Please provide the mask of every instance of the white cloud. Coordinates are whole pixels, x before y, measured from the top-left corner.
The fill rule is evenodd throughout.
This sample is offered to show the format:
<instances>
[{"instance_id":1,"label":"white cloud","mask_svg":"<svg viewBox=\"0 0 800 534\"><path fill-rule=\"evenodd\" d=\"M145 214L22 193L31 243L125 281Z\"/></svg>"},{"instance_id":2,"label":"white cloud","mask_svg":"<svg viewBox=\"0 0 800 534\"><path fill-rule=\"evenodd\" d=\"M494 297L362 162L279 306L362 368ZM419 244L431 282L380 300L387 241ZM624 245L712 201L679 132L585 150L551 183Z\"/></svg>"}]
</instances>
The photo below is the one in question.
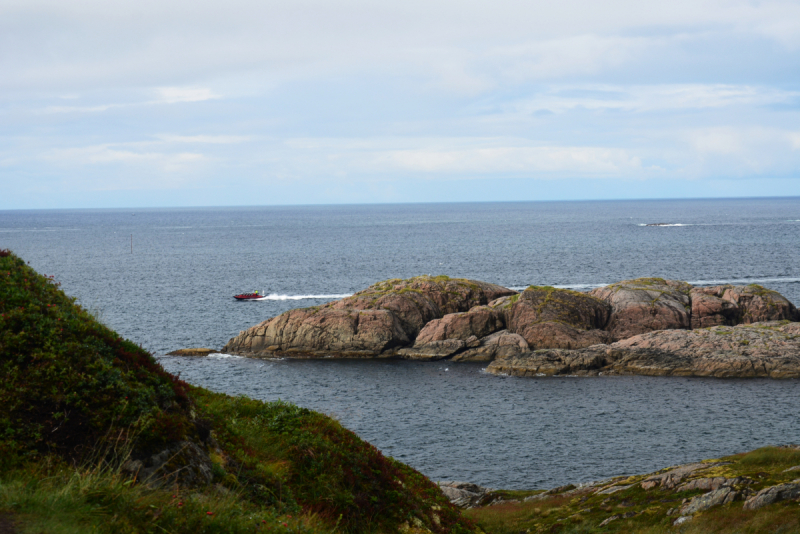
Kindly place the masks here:
<instances>
[{"instance_id":1,"label":"white cloud","mask_svg":"<svg viewBox=\"0 0 800 534\"><path fill-rule=\"evenodd\" d=\"M792 132L790 133L789 134L789 138L792 146L792 150L800 150L800 132Z\"/></svg>"},{"instance_id":2,"label":"white cloud","mask_svg":"<svg viewBox=\"0 0 800 534\"><path fill-rule=\"evenodd\" d=\"M689 132L688 137L693 148L701 154L715 154L740 155L746 152L762 151L766 155L773 157L775 149L787 152L800 148L800 131L795 131L756 127L713 127L696 129Z\"/></svg>"},{"instance_id":3,"label":"white cloud","mask_svg":"<svg viewBox=\"0 0 800 534\"><path fill-rule=\"evenodd\" d=\"M173 184L200 172L222 184L230 180L232 166L243 186L266 183L271 179L319 184L358 182L407 176L446 180L460 178L639 178L798 175L800 169L800 75L797 68L800 46L800 3L795 0L607 0L538 0L458 1L298 0L294 2L155 0L6 0L0 3L0 36L14 47L0 50L0 164L36 181L58 175L79 184L84 174L124 176L133 188L141 175Z\"/></svg>"},{"instance_id":4,"label":"white cloud","mask_svg":"<svg viewBox=\"0 0 800 534\"><path fill-rule=\"evenodd\" d=\"M550 86L545 91L530 98L507 104L507 108L515 112L528 114L543 110L559 113L575 109L632 111L639 112L674 110L697 110L738 106L763 106L795 102L800 100L800 91L795 91L763 86L719 84L666 84L625 86L601 84L568 84Z\"/></svg>"},{"instance_id":5,"label":"white cloud","mask_svg":"<svg viewBox=\"0 0 800 534\"><path fill-rule=\"evenodd\" d=\"M391 71L394 75L431 76L450 87L459 87L458 80L490 89L504 80L550 79L577 74L594 75L646 58L656 49L672 58L682 45L698 47L695 39L711 39L717 42L756 38L769 40L791 51L800 46L800 4L791 0L675 0L669 3L652 0L563 0L557 3L540 0L461 2L455 0L388 2L369 0L328 1L314 0L278 3L232 0L226 3L179 0L164 2L124 0L111 3L101 1L7 0L0 5L0 30L15 47L14 52L0 56L1 87L35 89L127 85L164 87L161 97L169 101L197 101L215 97L212 92L171 91L199 80L246 73L274 81L303 77L312 79L342 73Z\"/></svg>"},{"instance_id":6,"label":"white cloud","mask_svg":"<svg viewBox=\"0 0 800 534\"><path fill-rule=\"evenodd\" d=\"M683 133L689 145L689 152L683 155L684 162L681 171L698 178L717 175L741 177L754 176L796 176L800 171L800 131L760 127L710 127L693 129Z\"/></svg>"},{"instance_id":7,"label":"white cloud","mask_svg":"<svg viewBox=\"0 0 800 534\"><path fill-rule=\"evenodd\" d=\"M70 106L54 105L38 110L40 114L75 113L98 113L107 111L111 109L170 104L203 102L209 100L222 98L222 96L215 93L210 88L194 87L160 87L152 91L157 98L153 99L131 102L99 104L101 105Z\"/></svg>"},{"instance_id":8,"label":"white cloud","mask_svg":"<svg viewBox=\"0 0 800 534\"><path fill-rule=\"evenodd\" d=\"M187 136L183 135L159 134L155 137L162 141L168 143L212 144L233 144L245 142L252 140L251 136L217 135L195 135Z\"/></svg>"},{"instance_id":9,"label":"white cloud","mask_svg":"<svg viewBox=\"0 0 800 534\"><path fill-rule=\"evenodd\" d=\"M121 149L111 143L91 146L56 149L50 151L44 155L43 159L59 164L74 166L112 164L123 164L128 165L135 164L152 166L168 172L182 172L190 169L192 165L200 163L206 159L203 154L187 152L170 153L158 152L139 152L131 150Z\"/></svg>"},{"instance_id":10,"label":"white cloud","mask_svg":"<svg viewBox=\"0 0 800 534\"><path fill-rule=\"evenodd\" d=\"M287 149L294 153L287 156L298 162L313 162L311 172L317 172L320 166L328 172L388 173L407 172L437 175L485 176L490 175L523 174L533 177L576 176L628 176L644 171L640 157L624 149L592 146L540 146L523 139L497 138L451 138L313 139L289 139L281 151L283 159Z\"/></svg>"},{"instance_id":11,"label":"white cloud","mask_svg":"<svg viewBox=\"0 0 800 534\"><path fill-rule=\"evenodd\" d=\"M517 82L528 80L545 80L578 74L583 75L597 74L611 68L617 67L647 54L653 46L660 43L662 39L647 37L628 37L587 34L542 41L530 41L491 50L487 53L487 62L499 64L498 70L505 79Z\"/></svg>"},{"instance_id":12,"label":"white cloud","mask_svg":"<svg viewBox=\"0 0 800 534\"><path fill-rule=\"evenodd\" d=\"M543 147L505 147L501 146L460 150L434 150L426 149L393 151L376 154L374 158L375 166L429 173L489 174L494 173L523 173L535 175L539 173L576 173L584 176L599 175L627 175L632 171L641 170L641 159L631 155L625 150L594 147L547 146Z\"/></svg>"},{"instance_id":13,"label":"white cloud","mask_svg":"<svg viewBox=\"0 0 800 534\"><path fill-rule=\"evenodd\" d=\"M196 87L161 87L156 89L157 100L149 103L169 103L198 102L219 98L221 97L208 88Z\"/></svg>"}]
</instances>

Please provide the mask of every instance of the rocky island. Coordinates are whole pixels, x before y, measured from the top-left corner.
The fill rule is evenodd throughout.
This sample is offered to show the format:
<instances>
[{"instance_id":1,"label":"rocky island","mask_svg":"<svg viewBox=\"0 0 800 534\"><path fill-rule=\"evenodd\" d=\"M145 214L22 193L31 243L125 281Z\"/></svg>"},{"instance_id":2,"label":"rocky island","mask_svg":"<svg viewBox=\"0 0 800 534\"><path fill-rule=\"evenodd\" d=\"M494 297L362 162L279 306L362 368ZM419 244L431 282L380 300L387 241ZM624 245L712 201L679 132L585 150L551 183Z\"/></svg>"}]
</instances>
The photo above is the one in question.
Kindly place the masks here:
<instances>
[{"instance_id":1,"label":"rocky island","mask_svg":"<svg viewBox=\"0 0 800 534\"><path fill-rule=\"evenodd\" d=\"M486 361L490 374L522 376L629 374L692 376L799 378L800 374L800 312L783 295L758 285L697 287L681 281L647 278L623 281L584 293L547 286L531 286L521 292L485 282L439 276L420 276L405 280L395 279L380 282L349 297L320 306L290 310L239 333L226 344L222 352L260 358L290 357L295 358L398 358L418 360Z\"/></svg>"}]
</instances>

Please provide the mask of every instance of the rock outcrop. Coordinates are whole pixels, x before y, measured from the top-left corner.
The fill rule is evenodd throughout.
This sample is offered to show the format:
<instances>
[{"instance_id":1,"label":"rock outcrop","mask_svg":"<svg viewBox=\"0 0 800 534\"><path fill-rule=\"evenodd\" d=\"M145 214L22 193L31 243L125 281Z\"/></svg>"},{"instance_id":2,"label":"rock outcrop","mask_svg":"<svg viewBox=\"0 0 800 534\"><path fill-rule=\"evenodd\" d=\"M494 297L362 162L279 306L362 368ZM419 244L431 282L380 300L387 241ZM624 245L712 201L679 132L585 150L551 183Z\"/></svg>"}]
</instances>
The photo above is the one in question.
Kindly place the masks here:
<instances>
[{"instance_id":1,"label":"rock outcrop","mask_svg":"<svg viewBox=\"0 0 800 534\"><path fill-rule=\"evenodd\" d=\"M608 341L608 335L603 329L609 320L610 306L601 300L586 294L564 289L558 289L547 286L531 286L522 292L507 312L507 322L509 330L522 336L531 348L555 348L576 349Z\"/></svg>"},{"instance_id":2,"label":"rock outcrop","mask_svg":"<svg viewBox=\"0 0 800 534\"><path fill-rule=\"evenodd\" d=\"M743 506L744 510L755 510L776 502L792 499L800 499L800 478L790 482L765 488L760 491L754 496L746 501Z\"/></svg>"},{"instance_id":3,"label":"rock outcrop","mask_svg":"<svg viewBox=\"0 0 800 534\"><path fill-rule=\"evenodd\" d=\"M791 323L783 321L725 327L721 326L698 330L668 330L647 333L608 345L598 345L578 350L539 350L493 361L486 370L491 373L518 376L543 376L573 374L634 374L660 376L766 377L777 378L800 378L800 323Z\"/></svg>"},{"instance_id":4,"label":"rock outcrop","mask_svg":"<svg viewBox=\"0 0 800 534\"><path fill-rule=\"evenodd\" d=\"M463 509L468 509L489 504L494 498L491 489L483 487L473 483L453 481L440 481L437 484L447 498L455 505Z\"/></svg>"},{"instance_id":5,"label":"rock outcrop","mask_svg":"<svg viewBox=\"0 0 800 534\"><path fill-rule=\"evenodd\" d=\"M734 303L740 311L735 324L750 324L758 322L781 320L800 321L800 315L794 305L784 297L775 291L767 289L759 285L751 284L744 286L734 286L728 285L709 288L716 291L722 299Z\"/></svg>"},{"instance_id":6,"label":"rock outcrop","mask_svg":"<svg viewBox=\"0 0 800 534\"><path fill-rule=\"evenodd\" d=\"M799 321L800 317L794 305L777 292L766 289L758 285L753 284L745 286L738 286L726 285L698 288L693 288L690 295L692 303L692 329L721 325L749 324L757 322L780 320Z\"/></svg>"},{"instance_id":7,"label":"rock outcrop","mask_svg":"<svg viewBox=\"0 0 800 534\"><path fill-rule=\"evenodd\" d=\"M529 351L529 346L523 337L505 330L502 330L481 339L478 346L473 348L469 348L455 355L452 359L454 361L492 361L496 359L513 357L523 353Z\"/></svg>"},{"instance_id":8,"label":"rock outcrop","mask_svg":"<svg viewBox=\"0 0 800 534\"><path fill-rule=\"evenodd\" d=\"M333 355L340 357L382 357L397 356L396 349L410 345L422 328L430 321L451 313L465 312L503 296L515 294L512 290L492 284L470 280L441 277L420 276L407 280L390 280L376 284L347 298L318 307L291 310L242 332L225 345L224 352L254 356L268 356L319 357ZM431 347L432 355L421 359L436 359L447 356L464 347L454 342L438 343L446 347Z\"/></svg>"},{"instance_id":9,"label":"rock outcrop","mask_svg":"<svg viewBox=\"0 0 800 534\"><path fill-rule=\"evenodd\" d=\"M439 319L434 319L427 323L419 333L412 348L399 349L398 356L410 359L433 360L451 356L468 348L478 348L481 344L480 338L484 338L504 328L504 318L503 313L487 306L476 306L469 311L448 314Z\"/></svg>"},{"instance_id":10,"label":"rock outcrop","mask_svg":"<svg viewBox=\"0 0 800 534\"><path fill-rule=\"evenodd\" d=\"M180 356L207 356L212 354L220 353L217 350L208 348L185 348L169 352L167 355Z\"/></svg>"},{"instance_id":11,"label":"rock outcrop","mask_svg":"<svg viewBox=\"0 0 800 534\"><path fill-rule=\"evenodd\" d=\"M782 378L800 376L799 333L800 315L794 305L778 293L757 285L697 287L678 281L650 277L624 281L584 293L545 286L530 286L521 293L496 285L472 280L422 276L404 280L394 279L378 283L347 298L316 307L291 310L240 333L223 348L224 352L260 357L394 357L417 360L492 361L488 372L521 376L616 374Z\"/></svg>"},{"instance_id":12,"label":"rock outcrop","mask_svg":"<svg viewBox=\"0 0 800 534\"><path fill-rule=\"evenodd\" d=\"M299 357L304 356L324 356L332 352L348 357L377 357L389 349L409 344L409 339L396 315L390 310L375 309L357 310L326 307L291 310L245 331L229 341L222 351L228 353L269 356L278 353Z\"/></svg>"},{"instance_id":13,"label":"rock outcrop","mask_svg":"<svg viewBox=\"0 0 800 534\"><path fill-rule=\"evenodd\" d=\"M673 329L689 329L691 325L691 315L692 311L690 295L692 286L685 282L652 278L641 278L624 281L593 290L589 294L607 302L611 307L611 316L606 329L615 341L651 331Z\"/></svg>"},{"instance_id":14,"label":"rock outcrop","mask_svg":"<svg viewBox=\"0 0 800 534\"><path fill-rule=\"evenodd\" d=\"M448 314L439 319L435 319L427 323L417 336L415 344L421 344L448 339L457 339L466 340L472 337L480 338L485 337L504 328L504 322L502 314L487 306L476 306L469 311Z\"/></svg>"},{"instance_id":15,"label":"rock outcrop","mask_svg":"<svg viewBox=\"0 0 800 534\"><path fill-rule=\"evenodd\" d=\"M349 297L329 304L332 308L354 310L380 309L392 311L397 317L409 338L413 340L428 322L448 314L468 311L476 306L484 305L500 297L517 293L497 285L478 281L462 279L454 279L444 276L433 277L427 276L419 276L407 280L393 279L378 283Z\"/></svg>"},{"instance_id":16,"label":"rock outcrop","mask_svg":"<svg viewBox=\"0 0 800 534\"><path fill-rule=\"evenodd\" d=\"M691 328L694 329L725 325L732 326L736 324L739 316L740 311L738 305L734 302L721 298L724 291L720 291L720 286L715 287L693 288L690 293L691 302L692 302Z\"/></svg>"},{"instance_id":17,"label":"rock outcrop","mask_svg":"<svg viewBox=\"0 0 800 534\"><path fill-rule=\"evenodd\" d=\"M735 454L725 457L669 467L652 473L617 476L598 481L569 484L547 490L539 489L491 490L469 483L439 483L454 505L473 509L468 515L481 523L507 526L509 531L538 533L572 531L568 528L573 525L581 532L605 531L608 524L613 532L668 532L686 530L670 528L692 522L692 532L763 532L766 524L784 526L795 520L800 494L800 479L785 470L785 465L800 463L800 445L766 446L748 453ZM498 504L504 505L502 509L490 508Z\"/></svg>"}]
</instances>

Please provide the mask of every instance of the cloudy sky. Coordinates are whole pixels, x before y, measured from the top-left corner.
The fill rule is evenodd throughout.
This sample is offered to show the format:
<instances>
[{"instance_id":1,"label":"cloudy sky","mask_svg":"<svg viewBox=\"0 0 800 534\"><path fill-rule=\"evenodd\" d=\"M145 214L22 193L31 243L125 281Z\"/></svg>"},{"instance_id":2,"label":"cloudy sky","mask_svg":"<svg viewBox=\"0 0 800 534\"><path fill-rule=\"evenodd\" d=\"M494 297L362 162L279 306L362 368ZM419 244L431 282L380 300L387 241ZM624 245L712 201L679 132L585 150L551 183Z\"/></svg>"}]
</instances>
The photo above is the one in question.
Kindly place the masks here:
<instances>
[{"instance_id":1,"label":"cloudy sky","mask_svg":"<svg viewBox=\"0 0 800 534\"><path fill-rule=\"evenodd\" d=\"M291 0L282 2L239 0L0 0L0 209L637 198L772 196L800 195L800 5L799 1L680 0L438 1Z\"/></svg>"}]
</instances>

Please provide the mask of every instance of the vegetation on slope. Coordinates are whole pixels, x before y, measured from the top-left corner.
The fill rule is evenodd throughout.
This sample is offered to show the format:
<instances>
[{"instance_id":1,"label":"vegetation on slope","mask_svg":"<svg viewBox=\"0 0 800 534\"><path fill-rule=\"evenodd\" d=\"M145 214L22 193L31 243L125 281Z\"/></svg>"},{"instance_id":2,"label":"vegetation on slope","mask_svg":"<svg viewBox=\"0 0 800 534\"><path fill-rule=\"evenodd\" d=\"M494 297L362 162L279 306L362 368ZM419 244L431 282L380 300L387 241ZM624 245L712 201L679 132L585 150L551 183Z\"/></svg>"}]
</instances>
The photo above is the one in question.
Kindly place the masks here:
<instances>
[{"instance_id":1,"label":"vegetation on slope","mask_svg":"<svg viewBox=\"0 0 800 534\"><path fill-rule=\"evenodd\" d=\"M139 448L157 448L167 442L192 437L196 430L191 423L188 385L166 372L146 351L102 325L61 291L52 279L39 275L19 258L7 251L0 251L0 373L4 377L0 389L0 457L5 461L48 453L79 460L92 453L113 428L137 434Z\"/></svg>"},{"instance_id":2,"label":"vegetation on slope","mask_svg":"<svg viewBox=\"0 0 800 534\"><path fill-rule=\"evenodd\" d=\"M0 515L12 513L25 532L258 532L262 531L321 532L470 532L474 528L429 480L404 464L387 457L335 421L319 413L281 402L265 403L241 397L235 398L190 386L165 371L149 353L105 327L63 293L51 279L40 275L9 251L0 251L0 370L5 378L0 385ZM211 482L186 486L164 476L146 483L137 476L154 457L190 443L211 468ZM177 473L192 466L182 465L176 453L163 465Z\"/></svg>"},{"instance_id":3,"label":"vegetation on slope","mask_svg":"<svg viewBox=\"0 0 800 534\"><path fill-rule=\"evenodd\" d=\"M495 534L540 533L664 533L679 532L689 534L724 533L760 534L765 533L800 533L800 507L794 498L776 502L755 510L745 509L743 497L688 515L675 524L681 517L681 510L691 499L708 493L708 489L682 489L683 485L696 480L722 477L736 481L734 487L745 497L754 495L762 489L800 479L800 449L788 447L765 447L751 452L703 462L708 468L698 470L685 478L674 488L657 487L644 490L641 483L650 477L670 471L665 469L654 474L616 477L601 486L577 488L571 485L548 492L495 492L505 503L469 510L464 513L475 520L481 529Z\"/></svg>"}]
</instances>

